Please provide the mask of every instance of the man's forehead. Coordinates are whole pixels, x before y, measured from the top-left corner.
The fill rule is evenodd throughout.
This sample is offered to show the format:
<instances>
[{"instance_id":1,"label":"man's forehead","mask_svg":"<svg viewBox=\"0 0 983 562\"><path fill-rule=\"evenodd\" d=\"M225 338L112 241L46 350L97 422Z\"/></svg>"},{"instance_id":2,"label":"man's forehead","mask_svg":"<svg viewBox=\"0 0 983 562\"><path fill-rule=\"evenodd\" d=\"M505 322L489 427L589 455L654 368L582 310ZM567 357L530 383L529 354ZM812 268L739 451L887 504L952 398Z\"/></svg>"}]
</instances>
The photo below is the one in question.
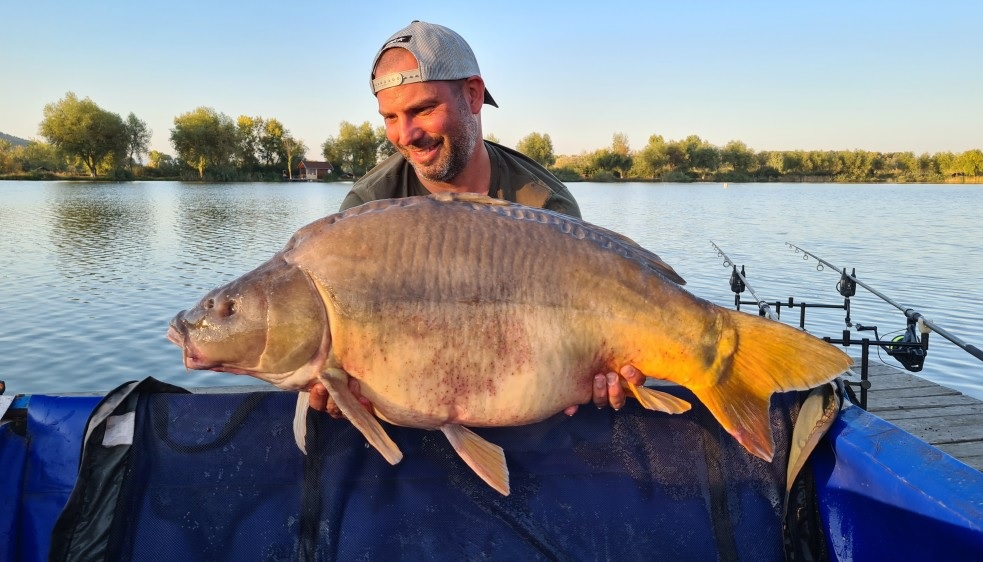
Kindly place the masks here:
<instances>
[{"instance_id":1,"label":"man's forehead","mask_svg":"<svg viewBox=\"0 0 983 562\"><path fill-rule=\"evenodd\" d=\"M440 105L449 103L453 96L451 91L452 85L446 81L431 81L429 82L416 82L382 90L376 96L380 115L385 116L421 108Z\"/></svg>"}]
</instances>

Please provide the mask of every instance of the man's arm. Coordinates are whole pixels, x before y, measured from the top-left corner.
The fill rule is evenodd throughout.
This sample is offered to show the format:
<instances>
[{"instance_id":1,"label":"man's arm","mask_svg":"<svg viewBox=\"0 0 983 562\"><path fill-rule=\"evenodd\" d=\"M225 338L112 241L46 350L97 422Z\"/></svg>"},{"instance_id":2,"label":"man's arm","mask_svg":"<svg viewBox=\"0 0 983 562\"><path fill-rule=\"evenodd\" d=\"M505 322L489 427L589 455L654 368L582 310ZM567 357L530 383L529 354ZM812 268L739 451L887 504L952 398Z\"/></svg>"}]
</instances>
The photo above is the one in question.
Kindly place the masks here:
<instances>
[{"instance_id":1,"label":"man's arm","mask_svg":"<svg viewBox=\"0 0 983 562\"><path fill-rule=\"evenodd\" d=\"M339 209L339 213L349 209L363 204L366 202L352 189L347 195L343 201Z\"/></svg>"}]
</instances>

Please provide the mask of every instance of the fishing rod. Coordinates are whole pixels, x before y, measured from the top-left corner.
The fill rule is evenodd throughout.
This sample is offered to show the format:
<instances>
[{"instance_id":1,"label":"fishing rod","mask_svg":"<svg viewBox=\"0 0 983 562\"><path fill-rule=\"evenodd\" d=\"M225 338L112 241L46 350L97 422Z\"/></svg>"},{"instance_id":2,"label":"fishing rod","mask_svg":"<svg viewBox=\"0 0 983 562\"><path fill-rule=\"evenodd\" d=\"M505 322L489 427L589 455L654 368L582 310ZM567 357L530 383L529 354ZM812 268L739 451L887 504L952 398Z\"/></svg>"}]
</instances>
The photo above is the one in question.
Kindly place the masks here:
<instances>
[{"instance_id":1,"label":"fishing rod","mask_svg":"<svg viewBox=\"0 0 983 562\"><path fill-rule=\"evenodd\" d=\"M789 297L787 302L774 301L775 314L768 302L758 296L750 286L746 276L746 271L743 264L739 272L733 261L712 239L711 244L720 256L724 258L723 266L732 268L729 284L735 295L735 307L740 310L740 304L757 304L760 316L767 316L774 321L780 321L781 307L800 308L799 328L805 331L806 310L810 308L845 309L845 321L848 328L855 326L858 331L874 330L876 339L872 341L868 338L851 338L850 329L844 329L842 339L821 338L829 343L841 345L848 347L853 344L858 344L862 347L860 381L844 381L848 387L860 387L859 403L860 407L866 409L867 405L867 392L870 387L868 358L870 345L886 346L890 355L905 354L904 366L910 370L920 370L924 354L923 346L927 348L927 338L917 343L890 341L880 341L876 327L868 327L853 324L850 318L850 298L855 294L856 284L847 279L842 279L837 287L844 300L842 305L800 302L796 302L793 297ZM919 354L912 355L918 360L907 360L907 347L917 346ZM739 294L747 289L756 300L752 301L742 301Z\"/></svg>"},{"instance_id":2,"label":"fishing rod","mask_svg":"<svg viewBox=\"0 0 983 562\"><path fill-rule=\"evenodd\" d=\"M759 313L762 317L767 315L769 319L778 321L778 318L771 309L769 304L760 298L758 296L750 285L746 278L744 264L739 272L731 259L724 253L722 249L711 240L711 244L716 250L719 256L724 257L723 267L733 267L730 282L731 289L735 294L735 305L738 311L741 304L756 304L759 309ZM756 300L754 302L741 300L740 295L746 288Z\"/></svg>"},{"instance_id":3,"label":"fishing rod","mask_svg":"<svg viewBox=\"0 0 983 562\"><path fill-rule=\"evenodd\" d=\"M789 242L786 242L787 246L804 254L803 259L813 258L820 262L816 269L821 271L824 265L842 273L839 288L845 283L859 285L891 305L900 310L909 321L908 333L899 341L910 341L913 334L913 325L918 324L920 329L927 339L928 332L925 328L933 331L983 362L983 352L977 347L964 341L946 330L917 311L909 307L905 307L873 288L856 277L856 271L854 267L851 274L847 274L845 268L840 268L812 253Z\"/></svg>"},{"instance_id":4,"label":"fishing rod","mask_svg":"<svg viewBox=\"0 0 983 562\"><path fill-rule=\"evenodd\" d=\"M781 311L783 307L791 309L800 308L799 328L806 332L805 324L806 308L833 308L846 310L846 322L850 326L850 314L849 299L845 299L843 305L796 302L793 297L789 297L787 301L776 300L770 303L760 298L751 288L747 279L744 264L739 273L733 262L720 247L711 240L711 243L719 255L724 258L723 267L733 267L730 282L731 289L735 294L735 308L740 311L740 304L754 304L758 306L760 316L767 316L770 320L781 321ZM745 301L740 299L740 294L746 288L756 300L752 301Z\"/></svg>"}]
</instances>

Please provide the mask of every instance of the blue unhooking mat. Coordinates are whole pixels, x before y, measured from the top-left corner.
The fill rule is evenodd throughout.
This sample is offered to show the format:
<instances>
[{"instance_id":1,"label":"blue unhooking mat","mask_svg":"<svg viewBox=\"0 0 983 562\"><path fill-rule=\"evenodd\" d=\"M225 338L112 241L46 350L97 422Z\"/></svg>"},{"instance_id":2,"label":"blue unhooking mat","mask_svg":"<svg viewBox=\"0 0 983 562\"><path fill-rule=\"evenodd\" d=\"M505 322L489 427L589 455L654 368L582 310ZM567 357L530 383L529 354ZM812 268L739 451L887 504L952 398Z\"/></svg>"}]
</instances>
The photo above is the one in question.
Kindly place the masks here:
<instances>
[{"instance_id":1,"label":"blue unhooking mat","mask_svg":"<svg viewBox=\"0 0 983 562\"><path fill-rule=\"evenodd\" d=\"M149 379L125 385L105 397L90 419L76 484L54 527L50 547L51 560L779 560L822 551L823 544L802 545L802 538L823 541L808 531L815 509L790 509L800 517L792 541L782 520L788 445L801 396L793 392L772 398L772 420L777 445L774 463L766 463L748 454L686 390L675 387L667 390L694 403L690 413L670 415L645 411L633 401L620 411L583 406L573 418L561 414L530 426L475 430L505 450L511 477L511 496L503 496L486 485L458 457L441 433L384 426L405 455L397 466L389 465L348 422L310 411L306 457L295 446L291 429L296 394L284 392L193 394Z\"/></svg>"}]
</instances>

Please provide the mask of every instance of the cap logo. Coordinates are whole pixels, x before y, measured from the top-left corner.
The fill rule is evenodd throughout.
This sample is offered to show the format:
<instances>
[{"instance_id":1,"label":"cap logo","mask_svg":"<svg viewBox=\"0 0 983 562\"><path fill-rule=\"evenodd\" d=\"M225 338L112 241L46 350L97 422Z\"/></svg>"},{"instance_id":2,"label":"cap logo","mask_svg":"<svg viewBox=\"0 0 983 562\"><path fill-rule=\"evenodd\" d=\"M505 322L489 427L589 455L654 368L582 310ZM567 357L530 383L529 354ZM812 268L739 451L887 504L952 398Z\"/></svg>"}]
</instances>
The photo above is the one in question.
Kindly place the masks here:
<instances>
[{"instance_id":1,"label":"cap logo","mask_svg":"<svg viewBox=\"0 0 983 562\"><path fill-rule=\"evenodd\" d=\"M392 47L397 44L402 43L408 43L412 39L412 35L405 35L393 38L384 45L383 50Z\"/></svg>"}]
</instances>

